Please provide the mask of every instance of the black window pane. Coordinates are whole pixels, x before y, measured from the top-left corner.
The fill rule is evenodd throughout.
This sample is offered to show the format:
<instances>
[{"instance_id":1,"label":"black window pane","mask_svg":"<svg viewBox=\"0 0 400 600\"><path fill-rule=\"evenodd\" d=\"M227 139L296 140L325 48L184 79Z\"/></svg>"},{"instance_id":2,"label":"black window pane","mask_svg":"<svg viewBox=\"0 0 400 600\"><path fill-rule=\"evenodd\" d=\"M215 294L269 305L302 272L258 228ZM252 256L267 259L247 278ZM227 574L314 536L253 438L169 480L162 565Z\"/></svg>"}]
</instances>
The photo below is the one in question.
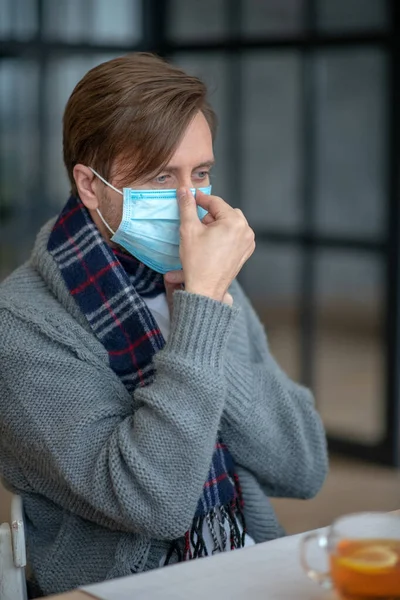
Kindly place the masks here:
<instances>
[{"instance_id":1,"label":"black window pane","mask_svg":"<svg viewBox=\"0 0 400 600\"><path fill-rule=\"evenodd\" d=\"M387 127L386 120L386 96L387 82L385 53L376 49L359 49L323 52L316 58L317 92L316 101L317 147L316 157L317 227L320 232L347 235L354 237L367 236L375 238L383 235L386 216Z\"/></svg>"},{"instance_id":2,"label":"black window pane","mask_svg":"<svg viewBox=\"0 0 400 600\"><path fill-rule=\"evenodd\" d=\"M37 102L38 78L38 67L34 62L28 61L7 60L0 63L0 120L1 124L0 135L0 279L27 258L33 238L31 227L33 213L41 200L38 196L38 165L35 159L38 154L39 142L37 124L38 107ZM29 94L25 93L28 88Z\"/></svg>"},{"instance_id":3,"label":"black window pane","mask_svg":"<svg viewBox=\"0 0 400 600\"><path fill-rule=\"evenodd\" d=\"M186 42L202 40L206 41L215 40L226 36L226 22L224 10L225 0L171 0L168 4L169 8L167 32L170 39L179 42Z\"/></svg>"},{"instance_id":4,"label":"black window pane","mask_svg":"<svg viewBox=\"0 0 400 600\"><path fill-rule=\"evenodd\" d=\"M256 55L248 53L243 58L243 145L243 175L244 183L241 204L253 226L259 229L263 227L295 230L301 222L301 213L299 199L301 182L300 159L300 126L301 60L299 54L292 52L271 53L263 52Z\"/></svg>"},{"instance_id":5,"label":"black window pane","mask_svg":"<svg viewBox=\"0 0 400 600\"><path fill-rule=\"evenodd\" d=\"M95 0L59 0L55 2L51 0L44 0L44 34L46 38L73 42L135 45L139 41L141 34L141 0Z\"/></svg>"},{"instance_id":6,"label":"black window pane","mask_svg":"<svg viewBox=\"0 0 400 600\"><path fill-rule=\"evenodd\" d=\"M328 31L345 31L368 30L380 30L385 28L388 24L387 0L318 0L318 25L321 30Z\"/></svg>"},{"instance_id":7,"label":"black window pane","mask_svg":"<svg viewBox=\"0 0 400 600\"><path fill-rule=\"evenodd\" d=\"M266 328L271 352L288 375L296 380L300 380L299 329L300 316L299 311L300 302L299 291L299 275L301 271L301 256L298 250L288 247L278 247L271 244L259 243L254 254L244 267L241 276L241 282L245 289Z\"/></svg>"},{"instance_id":8,"label":"black window pane","mask_svg":"<svg viewBox=\"0 0 400 600\"><path fill-rule=\"evenodd\" d=\"M246 0L242 3L243 7L243 33L250 35L258 35L279 36L295 34L301 31L302 27L302 16L304 0Z\"/></svg>"},{"instance_id":9,"label":"black window pane","mask_svg":"<svg viewBox=\"0 0 400 600\"><path fill-rule=\"evenodd\" d=\"M384 291L383 286L384 277L383 264L376 258L365 255L350 255L344 252L325 252L320 253L317 263L317 322L315 356L315 390L318 406L329 434L348 439L373 445L381 441L385 433L384 411L385 403L385 387L384 383L385 355L383 340Z\"/></svg>"},{"instance_id":10,"label":"black window pane","mask_svg":"<svg viewBox=\"0 0 400 600\"><path fill-rule=\"evenodd\" d=\"M10 39L23 41L34 37L37 32L37 0L0 0L0 39Z\"/></svg>"}]
</instances>

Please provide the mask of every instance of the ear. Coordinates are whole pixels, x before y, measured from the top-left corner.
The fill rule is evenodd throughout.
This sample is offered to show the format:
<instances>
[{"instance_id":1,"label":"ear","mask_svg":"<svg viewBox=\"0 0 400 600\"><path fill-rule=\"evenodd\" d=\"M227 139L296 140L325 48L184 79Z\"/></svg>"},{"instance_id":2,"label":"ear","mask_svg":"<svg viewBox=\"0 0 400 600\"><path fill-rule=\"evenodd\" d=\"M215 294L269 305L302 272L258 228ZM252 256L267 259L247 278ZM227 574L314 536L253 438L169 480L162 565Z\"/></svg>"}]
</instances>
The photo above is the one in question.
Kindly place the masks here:
<instances>
[{"instance_id":1,"label":"ear","mask_svg":"<svg viewBox=\"0 0 400 600\"><path fill-rule=\"evenodd\" d=\"M74 165L73 173L79 196L84 205L90 210L96 210L99 206L98 197L98 182L96 177L88 167L81 164Z\"/></svg>"}]
</instances>

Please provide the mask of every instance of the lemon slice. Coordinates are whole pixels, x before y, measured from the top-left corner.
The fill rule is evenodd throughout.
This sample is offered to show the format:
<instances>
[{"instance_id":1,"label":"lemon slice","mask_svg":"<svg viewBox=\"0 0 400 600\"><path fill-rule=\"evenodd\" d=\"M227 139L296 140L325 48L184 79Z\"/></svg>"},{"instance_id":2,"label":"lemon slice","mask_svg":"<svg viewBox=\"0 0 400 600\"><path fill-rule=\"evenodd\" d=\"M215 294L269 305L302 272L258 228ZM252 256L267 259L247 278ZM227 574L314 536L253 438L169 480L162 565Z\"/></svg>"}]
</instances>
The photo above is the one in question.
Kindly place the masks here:
<instances>
[{"instance_id":1,"label":"lemon slice","mask_svg":"<svg viewBox=\"0 0 400 600\"><path fill-rule=\"evenodd\" d=\"M372 545L360 549L350 556L341 557L337 560L341 565L359 572L373 574L392 567L395 566L398 560L398 555L388 547L379 545Z\"/></svg>"}]
</instances>

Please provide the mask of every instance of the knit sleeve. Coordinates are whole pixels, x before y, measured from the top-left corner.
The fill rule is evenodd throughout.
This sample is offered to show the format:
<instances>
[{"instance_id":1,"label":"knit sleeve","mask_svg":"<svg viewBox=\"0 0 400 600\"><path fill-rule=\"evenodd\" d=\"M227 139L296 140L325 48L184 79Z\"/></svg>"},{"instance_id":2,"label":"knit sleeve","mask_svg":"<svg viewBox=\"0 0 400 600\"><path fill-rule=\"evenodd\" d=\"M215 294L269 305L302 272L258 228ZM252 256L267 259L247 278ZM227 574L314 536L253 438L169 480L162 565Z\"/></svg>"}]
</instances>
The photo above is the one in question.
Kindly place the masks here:
<instances>
[{"instance_id":1,"label":"knit sleeve","mask_svg":"<svg viewBox=\"0 0 400 600\"><path fill-rule=\"evenodd\" d=\"M155 357L156 376L154 382L131 396L108 365L108 355L99 360L80 340L68 335L67 327L46 330L5 310L0 311L2 341L0 348L0 445L12 453L32 490L77 515L112 530L135 532L149 538L172 539L180 537L189 529L210 465L226 393L223 366L227 340L237 313L232 308L205 298L181 292L176 295L173 325L169 342Z\"/></svg>"},{"instance_id":2,"label":"knit sleeve","mask_svg":"<svg viewBox=\"0 0 400 600\"><path fill-rule=\"evenodd\" d=\"M237 283L231 289L235 304L241 307L241 317L231 337L226 359L227 398L221 423L222 436L237 463L254 473L268 495L278 497L311 498L319 491L326 477L328 466L326 438L322 422L315 408L312 395L309 390L291 381L278 365L270 353L264 330L249 301Z\"/></svg>"}]
</instances>

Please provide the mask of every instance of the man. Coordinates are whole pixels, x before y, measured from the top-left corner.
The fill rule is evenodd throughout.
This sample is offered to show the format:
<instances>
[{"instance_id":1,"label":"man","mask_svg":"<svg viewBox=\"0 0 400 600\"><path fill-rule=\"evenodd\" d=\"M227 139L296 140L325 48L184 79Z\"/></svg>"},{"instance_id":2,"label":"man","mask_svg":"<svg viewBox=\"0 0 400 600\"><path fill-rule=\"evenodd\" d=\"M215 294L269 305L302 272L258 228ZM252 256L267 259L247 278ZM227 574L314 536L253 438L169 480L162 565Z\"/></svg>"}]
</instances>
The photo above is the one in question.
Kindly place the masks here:
<instances>
[{"instance_id":1,"label":"man","mask_svg":"<svg viewBox=\"0 0 400 600\"><path fill-rule=\"evenodd\" d=\"M270 356L263 328L235 278L255 248L254 235L242 213L209 192L216 119L207 101L204 83L151 55L134 54L98 65L78 83L67 104L64 117L64 159L73 193L58 218L45 225L39 234L30 260L2 283L0 294L0 470L6 485L24 498L29 556L36 588L46 595L112 577L130 574L271 539L282 533L266 496L308 498L318 493L327 472L327 455L324 431L309 392L288 379Z\"/></svg>"}]
</instances>

